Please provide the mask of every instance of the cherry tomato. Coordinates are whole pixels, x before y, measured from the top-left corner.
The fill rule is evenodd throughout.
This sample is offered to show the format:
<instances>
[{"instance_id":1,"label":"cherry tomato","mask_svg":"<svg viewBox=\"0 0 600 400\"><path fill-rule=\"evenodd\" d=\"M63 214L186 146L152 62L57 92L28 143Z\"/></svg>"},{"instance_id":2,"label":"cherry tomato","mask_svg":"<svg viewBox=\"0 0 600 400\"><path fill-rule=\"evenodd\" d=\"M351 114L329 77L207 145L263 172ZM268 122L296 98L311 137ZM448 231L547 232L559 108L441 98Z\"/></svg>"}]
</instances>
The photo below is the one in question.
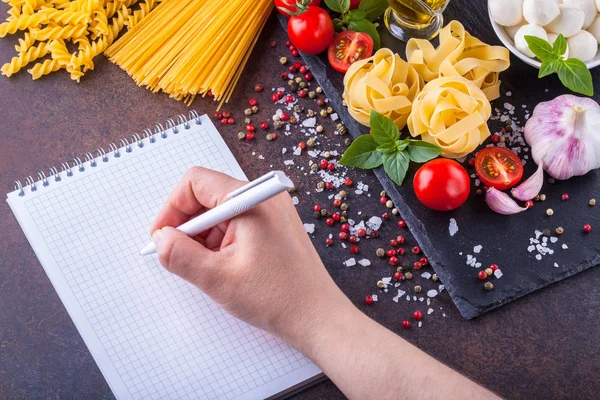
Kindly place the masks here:
<instances>
[{"instance_id":1,"label":"cherry tomato","mask_svg":"<svg viewBox=\"0 0 600 400\"><path fill-rule=\"evenodd\" d=\"M288 18L293 14L298 13L297 4L297 0L274 0L275 6L279 12L283 15ZM320 6L320 0L312 0L312 2L304 0L304 2L310 5L315 6ZM287 13L290 12L291 14Z\"/></svg>"},{"instance_id":2,"label":"cherry tomato","mask_svg":"<svg viewBox=\"0 0 600 400\"><path fill-rule=\"evenodd\" d=\"M442 158L431 161L422 166L417 172L414 178L414 188L417 198L426 206L438 211L448 211L453 210L461 206L467 199L470 193L470 180L467 171L456 161Z\"/></svg>"},{"instance_id":3,"label":"cherry tomato","mask_svg":"<svg viewBox=\"0 0 600 400\"><path fill-rule=\"evenodd\" d=\"M494 187L499 190L506 190L516 185L523 178L523 166L519 157L513 152L507 149L499 147L489 147L480 151L477 155L475 161L475 169L478 176L484 185Z\"/></svg>"},{"instance_id":4,"label":"cherry tomato","mask_svg":"<svg viewBox=\"0 0 600 400\"><path fill-rule=\"evenodd\" d=\"M356 9L359 5L361 1L362 0L350 0L350 9Z\"/></svg>"},{"instance_id":5,"label":"cherry tomato","mask_svg":"<svg viewBox=\"0 0 600 400\"><path fill-rule=\"evenodd\" d=\"M344 31L336 36L330 45L328 51L328 57L330 65L337 71L345 73L353 63L372 56L374 45L373 39L368 34L351 31Z\"/></svg>"},{"instance_id":6,"label":"cherry tomato","mask_svg":"<svg viewBox=\"0 0 600 400\"><path fill-rule=\"evenodd\" d=\"M309 6L307 10L303 13L289 18L288 23L288 34L293 45L299 50L305 53L312 54L319 54L328 48L334 37L334 26L330 16L325 10L319 7Z\"/></svg>"}]
</instances>

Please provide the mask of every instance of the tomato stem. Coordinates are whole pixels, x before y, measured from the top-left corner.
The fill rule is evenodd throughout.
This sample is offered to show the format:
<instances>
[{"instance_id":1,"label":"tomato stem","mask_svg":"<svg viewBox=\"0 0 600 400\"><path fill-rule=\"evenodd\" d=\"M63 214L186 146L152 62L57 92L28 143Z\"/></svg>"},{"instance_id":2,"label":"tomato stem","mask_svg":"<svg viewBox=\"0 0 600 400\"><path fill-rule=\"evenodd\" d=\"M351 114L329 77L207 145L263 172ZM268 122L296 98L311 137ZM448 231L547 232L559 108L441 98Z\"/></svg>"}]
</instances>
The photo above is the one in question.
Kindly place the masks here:
<instances>
[{"instance_id":1,"label":"tomato stem","mask_svg":"<svg viewBox=\"0 0 600 400\"><path fill-rule=\"evenodd\" d=\"M284 8L280 8L279 10L291 16L297 16L302 14L306 12L311 4L313 0L299 0L294 3L292 3L287 0L282 1L287 5L291 7L296 7L296 12L293 12L289 10Z\"/></svg>"}]
</instances>

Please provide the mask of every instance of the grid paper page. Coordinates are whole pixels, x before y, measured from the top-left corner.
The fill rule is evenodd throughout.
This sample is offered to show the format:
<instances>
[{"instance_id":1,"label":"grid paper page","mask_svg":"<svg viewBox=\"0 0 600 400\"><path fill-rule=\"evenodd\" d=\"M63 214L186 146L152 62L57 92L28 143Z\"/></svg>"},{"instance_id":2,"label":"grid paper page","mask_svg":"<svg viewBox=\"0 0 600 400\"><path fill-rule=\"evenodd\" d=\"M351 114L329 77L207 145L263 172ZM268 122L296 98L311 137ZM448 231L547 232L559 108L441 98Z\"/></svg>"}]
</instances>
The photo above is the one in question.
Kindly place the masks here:
<instances>
[{"instance_id":1,"label":"grid paper page","mask_svg":"<svg viewBox=\"0 0 600 400\"><path fill-rule=\"evenodd\" d=\"M111 153L108 162L98 161L97 167L85 166L85 172L73 168L73 176L63 176L60 183L51 178L47 188L40 181L35 192L27 188L22 198L16 191L8 195L8 201L50 279L115 395L119 399L249 399L269 397L307 380L321 372L300 354L275 338L226 314L197 288L164 270L155 257L140 257L138 252L149 240L148 228L163 203L187 169L197 164L243 179L244 174L209 119L203 116L201 126L191 122L191 128L164 138L157 137L155 144L146 140L143 149L134 145L130 153L121 150L118 158Z\"/></svg>"}]
</instances>

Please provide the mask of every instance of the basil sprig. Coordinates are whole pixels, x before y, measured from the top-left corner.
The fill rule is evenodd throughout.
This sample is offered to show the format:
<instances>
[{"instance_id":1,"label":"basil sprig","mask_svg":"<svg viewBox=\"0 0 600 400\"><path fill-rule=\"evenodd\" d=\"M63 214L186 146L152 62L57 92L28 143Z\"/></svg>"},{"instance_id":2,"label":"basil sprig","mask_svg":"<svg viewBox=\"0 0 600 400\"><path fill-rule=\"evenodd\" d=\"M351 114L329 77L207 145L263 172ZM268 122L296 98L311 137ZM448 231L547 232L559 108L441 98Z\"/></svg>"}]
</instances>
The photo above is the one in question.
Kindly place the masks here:
<instances>
[{"instance_id":1,"label":"basil sprig","mask_svg":"<svg viewBox=\"0 0 600 400\"><path fill-rule=\"evenodd\" d=\"M380 38L376 26L372 23L375 19L382 15L389 6L388 0L361 0L358 9L350 10L350 0L325 0L326 5L333 11L341 14L340 18L333 19L336 31L340 31L346 29L365 33L372 37L376 50L381 47Z\"/></svg>"},{"instance_id":2,"label":"basil sprig","mask_svg":"<svg viewBox=\"0 0 600 400\"><path fill-rule=\"evenodd\" d=\"M372 110L370 117L371 134L358 137L345 152L340 161L342 165L364 169L372 169L383 165L388 176L398 185L402 185L409 167L410 162L424 163L437 157L443 152L438 146L421 140L407 139L400 139L400 132L397 126L388 118Z\"/></svg>"},{"instance_id":3,"label":"basil sprig","mask_svg":"<svg viewBox=\"0 0 600 400\"><path fill-rule=\"evenodd\" d=\"M545 40L534 36L524 36L530 49L542 62L538 77L541 78L557 72L559 78L563 85L574 92L590 96L593 96L594 92L592 77L585 63L578 59L573 58L564 60L563 56L567 50L567 41L561 33L552 45Z\"/></svg>"}]
</instances>

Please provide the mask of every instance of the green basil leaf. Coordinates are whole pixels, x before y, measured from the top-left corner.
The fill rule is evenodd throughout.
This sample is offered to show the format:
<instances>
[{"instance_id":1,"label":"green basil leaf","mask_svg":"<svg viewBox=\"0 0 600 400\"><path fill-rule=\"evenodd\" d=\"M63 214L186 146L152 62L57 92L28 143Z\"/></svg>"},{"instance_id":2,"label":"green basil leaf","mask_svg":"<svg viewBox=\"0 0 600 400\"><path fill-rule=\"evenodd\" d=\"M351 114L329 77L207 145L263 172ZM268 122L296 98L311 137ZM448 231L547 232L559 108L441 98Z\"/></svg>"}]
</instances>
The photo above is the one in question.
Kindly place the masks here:
<instances>
[{"instance_id":1,"label":"green basil leaf","mask_svg":"<svg viewBox=\"0 0 600 400\"><path fill-rule=\"evenodd\" d=\"M350 0L325 0L325 4L326 4L328 8L335 12L337 12L342 14L347 13L350 7Z\"/></svg>"},{"instance_id":2,"label":"green basil leaf","mask_svg":"<svg viewBox=\"0 0 600 400\"><path fill-rule=\"evenodd\" d=\"M337 32L341 31L344 26L344 21L338 18L334 18L333 21L335 31Z\"/></svg>"},{"instance_id":3,"label":"green basil leaf","mask_svg":"<svg viewBox=\"0 0 600 400\"><path fill-rule=\"evenodd\" d=\"M528 44L530 50L542 61L556 58L551 45L547 41L540 38L534 36L526 35L525 38Z\"/></svg>"},{"instance_id":4,"label":"green basil leaf","mask_svg":"<svg viewBox=\"0 0 600 400\"><path fill-rule=\"evenodd\" d=\"M384 154L388 154L392 153L396 151L396 147L394 146L390 146L390 145L386 143L377 147L377 151Z\"/></svg>"},{"instance_id":5,"label":"green basil leaf","mask_svg":"<svg viewBox=\"0 0 600 400\"><path fill-rule=\"evenodd\" d=\"M345 152L340 160L340 164L350 167L357 167L363 169L369 169L376 168L382 165L383 161L383 157L381 153L377 151L378 144L374 139L372 135L362 135L353 141L352 143Z\"/></svg>"},{"instance_id":6,"label":"green basil leaf","mask_svg":"<svg viewBox=\"0 0 600 400\"><path fill-rule=\"evenodd\" d=\"M357 32L362 32L368 34L372 38L374 42L374 46L375 50L379 49L381 44L380 37L374 24L366 19L359 20L354 20L349 22L348 29L353 30Z\"/></svg>"},{"instance_id":7,"label":"green basil leaf","mask_svg":"<svg viewBox=\"0 0 600 400\"><path fill-rule=\"evenodd\" d=\"M387 174L397 185L401 186L404 180L409 167L410 161L406 153L402 152L396 152L392 154L383 154L383 162L384 168Z\"/></svg>"},{"instance_id":8,"label":"green basil leaf","mask_svg":"<svg viewBox=\"0 0 600 400\"><path fill-rule=\"evenodd\" d=\"M437 157L442 153L442 149L436 145L431 143L426 142L421 140L422 141L413 141L408 145L407 154L410 160L417 163L424 163L429 161Z\"/></svg>"},{"instance_id":9,"label":"green basil leaf","mask_svg":"<svg viewBox=\"0 0 600 400\"><path fill-rule=\"evenodd\" d=\"M394 147L396 140L398 140L400 136L399 130L397 126L388 118L380 114L376 111L372 109L370 117L370 126L373 137L376 142L380 145L389 145L389 147Z\"/></svg>"},{"instance_id":10,"label":"green basil leaf","mask_svg":"<svg viewBox=\"0 0 600 400\"><path fill-rule=\"evenodd\" d=\"M556 56L563 56L567 50L567 42L565 38L562 34L559 34L554 43L552 48L553 52Z\"/></svg>"},{"instance_id":11,"label":"green basil leaf","mask_svg":"<svg viewBox=\"0 0 600 400\"><path fill-rule=\"evenodd\" d=\"M538 78L542 78L552 74L557 70L559 64L558 60L551 60L553 61L543 60L541 64L540 70L538 76Z\"/></svg>"},{"instance_id":12,"label":"green basil leaf","mask_svg":"<svg viewBox=\"0 0 600 400\"><path fill-rule=\"evenodd\" d=\"M350 10L349 15L349 19L350 21L355 20L359 20L364 19L366 15L365 11L359 10L360 9L356 9L354 10Z\"/></svg>"},{"instance_id":13,"label":"green basil leaf","mask_svg":"<svg viewBox=\"0 0 600 400\"><path fill-rule=\"evenodd\" d=\"M365 19L372 21L380 16L386 11L389 6L389 0L361 0L360 5L359 3L358 9L366 12Z\"/></svg>"},{"instance_id":14,"label":"green basil leaf","mask_svg":"<svg viewBox=\"0 0 600 400\"><path fill-rule=\"evenodd\" d=\"M558 72L559 78L563 85L574 92L593 97L594 91L591 74L585 63L577 59L568 59L558 64Z\"/></svg>"},{"instance_id":15,"label":"green basil leaf","mask_svg":"<svg viewBox=\"0 0 600 400\"><path fill-rule=\"evenodd\" d=\"M409 144L409 140L398 140L396 141L396 145L395 147L397 151L403 151L406 149Z\"/></svg>"}]
</instances>

